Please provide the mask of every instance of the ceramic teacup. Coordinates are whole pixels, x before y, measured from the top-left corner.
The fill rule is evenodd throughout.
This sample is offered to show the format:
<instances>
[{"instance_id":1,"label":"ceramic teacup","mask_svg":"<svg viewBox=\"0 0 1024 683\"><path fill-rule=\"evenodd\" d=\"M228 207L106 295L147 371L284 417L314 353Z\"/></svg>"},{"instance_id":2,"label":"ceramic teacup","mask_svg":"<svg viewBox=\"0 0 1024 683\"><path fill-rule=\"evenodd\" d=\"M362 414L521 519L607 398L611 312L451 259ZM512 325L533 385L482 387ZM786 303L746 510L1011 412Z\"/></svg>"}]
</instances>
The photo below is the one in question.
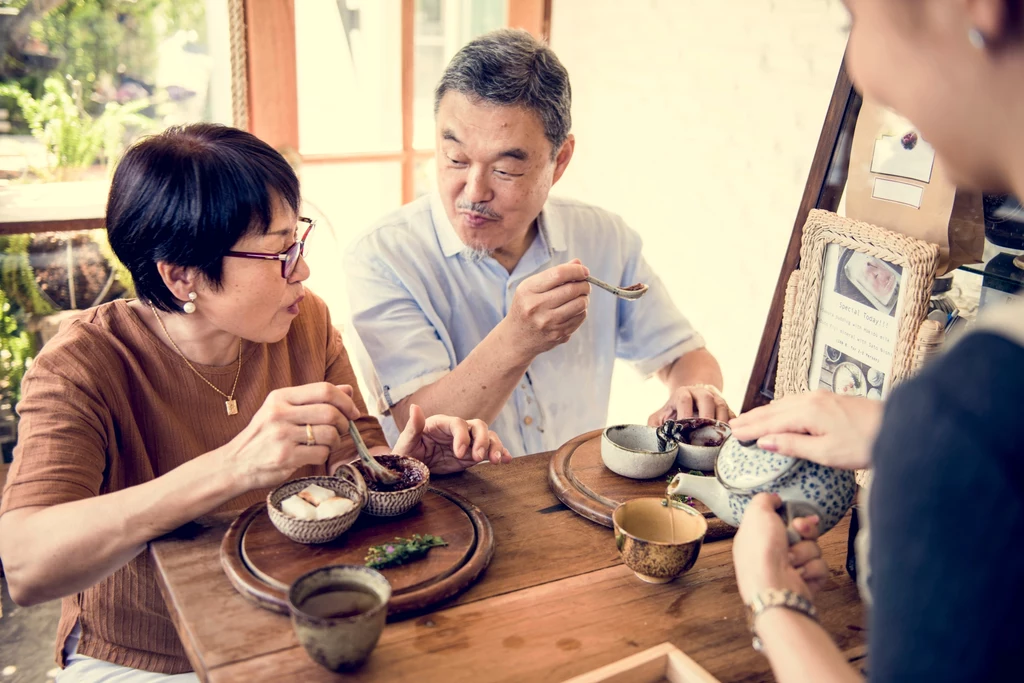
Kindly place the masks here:
<instances>
[{"instance_id":1,"label":"ceramic teacup","mask_svg":"<svg viewBox=\"0 0 1024 683\"><path fill-rule=\"evenodd\" d=\"M615 509L612 516L616 543L623 561L641 580L650 583L667 583L692 568L698 557L708 526L707 520L696 509L673 500L670 505L664 498L646 497L624 502Z\"/></svg>"},{"instance_id":2,"label":"ceramic teacup","mask_svg":"<svg viewBox=\"0 0 1024 683\"><path fill-rule=\"evenodd\" d=\"M714 471L715 463L722 446L731 435L731 429L727 423L708 418L695 417L676 420L676 428L672 434L679 447L676 461L679 466L687 470L697 470L707 472Z\"/></svg>"},{"instance_id":3,"label":"ceramic teacup","mask_svg":"<svg viewBox=\"0 0 1024 683\"><path fill-rule=\"evenodd\" d=\"M288 601L292 622L297 638L312 660L334 672L350 670L359 666L367 659L377 643L384 627L391 593L391 586L382 574L368 567L356 565L335 565L314 570L296 579L289 589Z\"/></svg>"},{"instance_id":4,"label":"ceramic teacup","mask_svg":"<svg viewBox=\"0 0 1024 683\"><path fill-rule=\"evenodd\" d=\"M634 479L649 479L659 477L667 473L676 460L677 446L674 441L667 443L663 449L659 448L659 441L655 428L641 425L619 425L609 427L604 430L601 441L601 452L602 460L606 467L617 474Z\"/></svg>"}]
</instances>

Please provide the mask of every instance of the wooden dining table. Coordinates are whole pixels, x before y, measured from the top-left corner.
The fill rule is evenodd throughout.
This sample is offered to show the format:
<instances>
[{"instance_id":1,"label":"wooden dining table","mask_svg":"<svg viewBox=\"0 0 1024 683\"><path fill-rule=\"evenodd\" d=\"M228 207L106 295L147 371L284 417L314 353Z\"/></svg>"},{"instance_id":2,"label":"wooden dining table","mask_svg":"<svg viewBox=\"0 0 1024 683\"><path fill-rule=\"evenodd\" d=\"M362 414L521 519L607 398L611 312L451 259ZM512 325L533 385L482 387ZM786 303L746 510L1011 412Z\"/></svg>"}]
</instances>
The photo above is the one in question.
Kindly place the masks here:
<instances>
[{"instance_id":1,"label":"wooden dining table","mask_svg":"<svg viewBox=\"0 0 1024 683\"><path fill-rule=\"evenodd\" d=\"M356 672L342 676L323 669L308 657L294 635L289 618L254 605L235 590L223 571L219 556L222 538L236 514L213 515L149 546L167 606L193 667L202 680L215 682L286 681L561 681L669 641L722 681L760 681L772 679L767 660L752 649L732 564L732 539L706 543L694 568L671 583L654 585L642 582L620 561L611 530L581 517L560 503L547 484L550 453L519 457L507 465L480 465L458 475L432 478L432 485L463 495L485 512L493 527L496 548L490 566L470 589L428 611L389 622L369 660ZM850 662L863 666L866 652L863 609L856 588L844 569L849 518L821 538L821 546L832 576L816 600L822 624Z\"/></svg>"}]
</instances>

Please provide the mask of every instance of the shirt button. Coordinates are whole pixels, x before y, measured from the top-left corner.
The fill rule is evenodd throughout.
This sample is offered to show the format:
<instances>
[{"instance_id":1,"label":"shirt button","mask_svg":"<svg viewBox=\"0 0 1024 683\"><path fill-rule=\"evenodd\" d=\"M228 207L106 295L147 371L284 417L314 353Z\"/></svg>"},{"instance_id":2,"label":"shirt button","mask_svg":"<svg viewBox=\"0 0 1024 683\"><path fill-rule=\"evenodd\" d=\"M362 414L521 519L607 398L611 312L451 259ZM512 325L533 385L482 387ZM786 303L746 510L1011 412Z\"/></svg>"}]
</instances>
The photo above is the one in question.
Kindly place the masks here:
<instances>
[{"instance_id":1,"label":"shirt button","mask_svg":"<svg viewBox=\"0 0 1024 683\"><path fill-rule=\"evenodd\" d=\"M524 424L528 426L533 424L533 418L530 416L528 416L524 418Z\"/></svg>"}]
</instances>

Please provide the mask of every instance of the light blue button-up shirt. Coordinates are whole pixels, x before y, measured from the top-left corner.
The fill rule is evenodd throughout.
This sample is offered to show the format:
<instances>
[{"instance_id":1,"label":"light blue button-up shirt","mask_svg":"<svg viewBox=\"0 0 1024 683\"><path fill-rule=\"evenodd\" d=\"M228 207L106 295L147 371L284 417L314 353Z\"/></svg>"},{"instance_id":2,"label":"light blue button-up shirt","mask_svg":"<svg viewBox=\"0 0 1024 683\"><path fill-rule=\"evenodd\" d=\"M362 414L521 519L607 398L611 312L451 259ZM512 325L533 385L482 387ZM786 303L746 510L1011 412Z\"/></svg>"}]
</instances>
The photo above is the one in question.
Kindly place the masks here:
<instances>
[{"instance_id":1,"label":"light blue button-up shirt","mask_svg":"<svg viewBox=\"0 0 1024 683\"><path fill-rule=\"evenodd\" d=\"M575 436L605 426L615 358L626 360L647 377L681 356L704 345L641 254L642 240L620 217L592 205L554 197L548 199L540 216L538 235L511 274L494 259L472 260L448 219L438 194L416 200L378 222L354 242L343 258L354 327L359 339L345 341L354 350L389 440L393 445L399 434L389 409L397 402L450 373L488 335L510 310L517 285L529 276L579 257L594 277L626 287L639 281L651 285L647 295L632 303L595 288L591 294L587 319L567 342L536 357L491 427L514 456L555 449Z\"/></svg>"}]
</instances>

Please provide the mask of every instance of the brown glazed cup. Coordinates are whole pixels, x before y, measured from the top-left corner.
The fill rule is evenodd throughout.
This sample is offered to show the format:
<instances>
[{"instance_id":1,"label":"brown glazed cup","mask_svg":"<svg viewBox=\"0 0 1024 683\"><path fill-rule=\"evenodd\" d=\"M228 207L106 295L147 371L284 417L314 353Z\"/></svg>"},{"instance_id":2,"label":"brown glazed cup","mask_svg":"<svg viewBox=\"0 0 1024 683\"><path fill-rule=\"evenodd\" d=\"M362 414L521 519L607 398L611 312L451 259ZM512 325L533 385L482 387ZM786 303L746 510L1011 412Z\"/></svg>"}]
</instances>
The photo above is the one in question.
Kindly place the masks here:
<instances>
[{"instance_id":1,"label":"brown glazed cup","mask_svg":"<svg viewBox=\"0 0 1024 683\"><path fill-rule=\"evenodd\" d=\"M293 628L299 641L311 659L327 669L337 672L355 669L365 661L375 647L384 628L392 588L386 578L376 570L361 565L334 565L314 570L296 579L289 588L288 601Z\"/></svg>"},{"instance_id":2,"label":"brown glazed cup","mask_svg":"<svg viewBox=\"0 0 1024 683\"><path fill-rule=\"evenodd\" d=\"M707 521L696 509L673 500L669 506L664 498L647 497L634 499L620 504L614 511L612 516L616 543L623 562L642 580L649 583L667 583L692 568L698 557L708 526Z\"/></svg>"}]
</instances>

